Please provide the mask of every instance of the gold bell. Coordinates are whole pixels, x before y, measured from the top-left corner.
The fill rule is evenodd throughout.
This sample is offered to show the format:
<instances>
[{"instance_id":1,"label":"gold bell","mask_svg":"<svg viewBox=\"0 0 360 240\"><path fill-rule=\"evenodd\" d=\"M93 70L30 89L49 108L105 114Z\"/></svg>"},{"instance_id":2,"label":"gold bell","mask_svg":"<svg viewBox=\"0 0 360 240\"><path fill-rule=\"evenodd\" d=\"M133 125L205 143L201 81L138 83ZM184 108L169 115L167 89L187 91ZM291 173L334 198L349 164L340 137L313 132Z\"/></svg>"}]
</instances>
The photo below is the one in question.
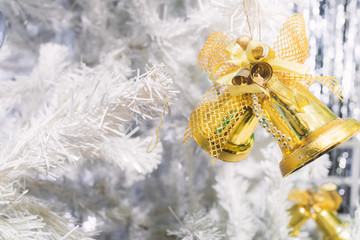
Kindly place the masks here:
<instances>
[{"instance_id":1,"label":"gold bell","mask_svg":"<svg viewBox=\"0 0 360 240\"><path fill-rule=\"evenodd\" d=\"M360 122L353 119L342 119L338 117L326 107L301 84L298 83L293 86L295 99L300 98L305 98L308 102L307 106L302 107L301 111L295 109L293 105L277 95L273 94L269 98L265 98L262 105L268 118L270 119L273 125L272 127L281 132L283 136L277 139L278 144L283 152L283 158L279 165L283 176L286 176L314 160L350 138L360 131ZM281 92L281 83L278 88Z\"/></svg>"},{"instance_id":2,"label":"gold bell","mask_svg":"<svg viewBox=\"0 0 360 240\"><path fill-rule=\"evenodd\" d=\"M248 107L244 110L245 112L239 118L236 122L233 128L232 134L225 136L226 142L223 148L217 158L229 162L237 162L242 160L246 158L249 154L254 141L254 136L253 131L257 125L257 121L253 113L252 108ZM197 127L199 128L193 129L193 136L197 143L206 151L210 154L211 148L209 143L209 139L206 137L208 129ZM224 112L221 118L225 119L229 119L233 117L233 113L229 112L228 113ZM198 112L195 110L190 117L190 121L195 122L197 117ZM211 102L206 104L208 105L212 104ZM224 126L228 123L224 122Z\"/></svg>"},{"instance_id":3,"label":"gold bell","mask_svg":"<svg viewBox=\"0 0 360 240\"><path fill-rule=\"evenodd\" d=\"M246 68L241 68L237 74L236 74L232 80L232 84L235 85L247 85L251 83L251 79L250 78L251 72L250 70Z\"/></svg>"},{"instance_id":4,"label":"gold bell","mask_svg":"<svg viewBox=\"0 0 360 240\"><path fill-rule=\"evenodd\" d=\"M323 234L323 239L326 240L345 240L350 239L350 234L346 228L348 226L342 222L337 215L336 211L334 211L315 209L315 212L312 214L317 226Z\"/></svg>"},{"instance_id":5,"label":"gold bell","mask_svg":"<svg viewBox=\"0 0 360 240\"><path fill-rule=\"evenodd\" d=\"M276 139L284 157L279 164L283 176L287 176L353 136L360 131L360 123L353 119L340 119L326 107L316 98L299 82L307 80L306 68L303 64L309 52L306 36L304 20L301 15L295 15L287 20L276 43L277 51L264 44L244 35L239 37L235 45L230 36L220 32L212 33L205 44L198 57L199 63L203 70L211 75L210 77L215 83L200 105L190 116L189 127L185 136L185 141L192 136L211 156L226 161L236 162L244 159L248 155L253 143L253 132L258 122ZM330 79L323 79L325 83L338 97L342 97L337 88L337 82ZM309 84L319 80L311 77ZM290 73L288 78L280 75ZM279 72L273 75L273 68ZM226 90L222 89L225 84Z\"/></svg>"},{"instance_id":6,"label":"gold bell","mask_svg":"<svg viewBox=\"0 0 360 240\"><path fill-rule=\"evenodd\" d=\"M248 45L251 40L251 37L246 35L244 35L240 36L236 41L238 45L239 44L241 48L245 51Z\"/></svg>"},{"instance_id":7,"label":"gold bell","mask_svg":"<svg viewBox=\"0 0 360 240\"><path fill-rule=\"evenodd\" d=\"M253 81L257 84L261 86L263 86L271 79L273 72L272 68L269 63L263 62L259 62L255 64L254 64L251 69L250 72L250 76Z\"/></svg>"},{"instance_id":8,"label":"gold bell","mask_svg":"<svg viewBox=\"0 0 360 240\"><path fill-rule=\"evenodd\" d=\"M280 163L280 169L283 176L287 176L297 170L329 151L350 138L360 131L360 122L353 119L343 119L339 118L310 93L305 86L300 83L295 83L292 87L294 95L293 99L306 99L307 105L303 107L299 110L290 102L280 96L273 94L267 97L263 94L261 106L264 112L272 125L267 127L282 134L276 140L283 153L283 158ZM216 157L224 161L231 162L236 162L245 159L249 154L254 141L254 137L253 132L259 122L255 116L253 107L250 105L245 108L243 115L239 116L236 121L230 134L225 136L226 142L220 153ZM240 84L246 84L243 78L250 77L255 83L258 76L263 82L260 84L273 84L272 71L271 66L266 63L262 62L252 66L250 73L244 70L240 70L238 74L242 81L235 80ZM192 132L195 139L200 146L209 153L215 147L210 145L208 136L209 130L199 125L192 128ZM218 118L223 119L230 119L234 117L235 112L224 111L220 111ZM195 110L190 117L190 122L199 122L199 113ZM278 92L286 91L286 86L280 83L275 86ZM213 102L207 102L202 108L207 108L213 105ZM224 120L225 127L228 121ZM225 101L222 105L228 105Z\"/></svg>"},{"instance_id":9,"label":"gold bell","mask_svg":"<svg viewBox=\"0 0 360 240\"><path fill-rule=\"evenodd\" d=\"M348 224L342 222L338 216L337 211L342 201L341 197L336 190L336 185L329 183L319 187L309 189L304 191L297 189L292 190L288 196L288 200L297 203L287 210L289 211L291 218L288 227L292 229L290 235L296 238L301 231L301 227L311 218L315 221L318 229L322 232L324 240L346 240L350 238L350 234L347 228Z\"/></svg>"}]
</instances>

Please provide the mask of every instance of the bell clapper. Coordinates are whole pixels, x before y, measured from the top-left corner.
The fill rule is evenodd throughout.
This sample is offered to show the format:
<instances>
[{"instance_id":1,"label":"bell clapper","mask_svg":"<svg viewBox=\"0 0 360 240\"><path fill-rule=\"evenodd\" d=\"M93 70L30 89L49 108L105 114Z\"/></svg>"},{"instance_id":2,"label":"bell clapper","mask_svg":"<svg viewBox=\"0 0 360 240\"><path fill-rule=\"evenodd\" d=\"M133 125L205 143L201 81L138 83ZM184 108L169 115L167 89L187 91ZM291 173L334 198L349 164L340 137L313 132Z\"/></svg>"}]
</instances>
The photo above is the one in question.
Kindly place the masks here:
<instances>
[{"instance_id":1,"label":"bell clapper","mask_svg":"<svg viewBox=\"0 0 360 240\"><path fill-rule=\"evenodd\" d=\"M269 63L263 62L258 62L253 65L252 66L250 72L250 76L253 81L261 86L263 86L271 79L273 74L273 70ZM261 76L262 80L259 79Z\"/></svg>"},{"instance_id":2,"label":"bell clapper","mask_svg":"<svg viewBox=\"0 0 360 240\"><path fill-rule=\"evenodd\" d=\"M262 87L264 86L264 80L257 72L256 76L253 76L252 80L257 84Z\"/></svg>"}]
</instances>

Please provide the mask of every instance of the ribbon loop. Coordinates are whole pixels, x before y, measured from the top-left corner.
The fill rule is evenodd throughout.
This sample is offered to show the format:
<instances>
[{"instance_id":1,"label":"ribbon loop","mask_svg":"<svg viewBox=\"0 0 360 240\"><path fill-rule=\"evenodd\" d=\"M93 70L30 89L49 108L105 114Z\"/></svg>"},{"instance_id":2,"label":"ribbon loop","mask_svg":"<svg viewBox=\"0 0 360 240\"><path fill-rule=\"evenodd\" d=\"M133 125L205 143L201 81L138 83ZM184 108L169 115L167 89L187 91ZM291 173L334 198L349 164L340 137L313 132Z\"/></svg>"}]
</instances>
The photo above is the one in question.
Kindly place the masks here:
<instances>
[{"instance_id":1,"label":"ribbon loop","mask_svg":"<svg viewBox=\"0 0 360 240\"><path fill-rule=\"evenodd\" d=\"M267 61L271 59L274 59L275 55L275 51L267 45L257 41L253 40L251 41L250 41L246 49L246 56L249 61L249 62L254 63L260 61Z\"/></svg>"},{"instance_id":2,"label":"ribbon loop","mask_svg":"<svg viewBox=\"0 0 360 240\"><path fill-rule=\"evenodd\" d=\"M232 96L249 93L265 93L265 95L270 96L272 92L282 100L294 106L295 110L302 112L302 107L307 106L309 102L306 97L284 85L273 74L273 69L298 74L305 74L308 68L302 64L287 61L275 58L275 51L267 45L257 41L251 40L248 45L244 54L243 49L236 43L229 44L224 50L227 55L224 61L220 61L211 71L210 79L220 84L226 84ZM242 68L247 66L250 67L252 84L240 85L233 85L233 79ZM223 68L230 65L235 66L227 70L224 74L217 76L217 73ZM265 73L266 76L262 75L260 72Z\"/></svg>"}]
</instances>

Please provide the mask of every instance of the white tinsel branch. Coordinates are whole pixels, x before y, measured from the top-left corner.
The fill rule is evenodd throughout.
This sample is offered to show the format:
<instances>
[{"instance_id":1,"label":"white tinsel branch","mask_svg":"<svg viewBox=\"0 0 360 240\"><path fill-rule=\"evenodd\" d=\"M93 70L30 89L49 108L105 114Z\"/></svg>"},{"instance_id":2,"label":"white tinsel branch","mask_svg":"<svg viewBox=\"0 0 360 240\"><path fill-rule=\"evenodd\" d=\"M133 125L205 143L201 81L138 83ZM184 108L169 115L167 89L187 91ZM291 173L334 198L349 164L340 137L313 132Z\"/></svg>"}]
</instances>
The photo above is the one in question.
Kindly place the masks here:
<instances>
[{"instance_id":1,"label":"white tinsel branch","mask_svg":"<svg viewBox=\"0 0 360 240\"><path fill-rule=\"evenodd\" d=\"M170 207L170 211L179 223L179 229L175 230L168 230L167 233L170 236L176 236L176 239L187 240L219 240L224 239L224 235L221 230L222 225L219 218L219 214L217 210L213 208L208 211L200 210L192 214L187 214L182 221Z\"/></svg>"},{"instance_id":2,"label":"white tinsel branch","mask_svg":"<svg viewBox=\"0 0 360 240\"><path fill-rule=\"evenodd\" d=\"M30 240L61 239L66 236L66 239L90 239L76 227L71 223L72 219L65 219L42 204L37 199L25 195L26 191L20 194L14 186L15 182L13 182L6 185L0 185L0 238L8 240Z\"/></svg>"},{"instance_id":3,"label":"white tinsel branch","mask_svg":"<svg viewBox=\"0 0 360 240\"><path fill-rule=\"evenodd\" d=\"M172 79L165 74L164 65L158 65L147 69L147 73L129 79L122 73L115 74L106 64L91 68L85 66L68 68L67 55L67 48L49 43L41 48L39 62L29 77L11 84L3 88L3 116L9 115L13 108L17 108L23 113L22 107L28 111L21 123L16 124L20 127L16 133L9 136L2 144L0 155L2 183L7 183L1 192L5 196L10 196L5 193L10 191L13 196L18 196L15 186L21 186L16 180L25 176L34 177L33 169L52 176L56 176L49 170L62 166L66 161L70 162L93 159L101 159L112 162L124 169L126 174L133 177L125 179L129 184L139 179L143 175L153 171L160 162L161 156L161 143L150 155L146 151L150 139L131 137L139 129L133 127L143 121L158 118L163 115L165 110L164 106L171 104L174 99L176 92L173 88ZM35 200L28 201L29 197L21 196L16 199L3 198L3 214L7 216L3 221L4 226L2 234L7 238L12 235L16 239L33 239L27 236L38 237L34 239L60 239L63 238L80 239L84 236L75 228L71 230L64 219L39 204L35 204ZM26 117L31 120L26 123Z\"/></svg>"},{"instance_id":4,"label":"white tinsel branch","mask_svg":"<svg viewBox=\"0 0 360 240\"><path fill-rule=\"evenodd\" d=\"M0 89L0 122L5 117L10 117L10 112L19 112L20 116L13 113L11 117L18 119L24 122L28 121L32 116L37 115L39 111L51 96L50 88L54 86L56 80L59 75L70 63L68 59L69 55L69 51L67 47L60 45L50 43L40 46L38 63L29 76L20 76L16 78L16 81L2 81L2 85Z\"/></svg>"},{"instance_id":5,"label":"white tinsel branch","mask_svg":"<svg viewBox=\"0 0 360 240\"><path fill-rule=\"evenodd\" d=\"M66 160L72 162L82 159L113 159L117 156L105 156L111 151L103 151L105 145L114 138L126 136L131 127L132 122L138 123L146 119L151 119L161 116L164 110L162 105L171 103L176 92L172 87L172 80L164 74L164 65L159 65L152 68L145 74L136 77L129 81L123 76L114 76L101 67L93 69L84 66L78 69L71 70L58 79L58 85L52 91L54 96L49 106L45 106L41 117L33 119L30 124L22 128L9 140L0 153L2 163L0 168L3 178L14 179L29 169L36 169L43 172L62 164ZM144 168L152 171L153 167L138 167L145 161L132 161L127 160L127 165L144 172ZM159 157L155 161L155 166L159 161Z\"/></svg>"}]
</instances>

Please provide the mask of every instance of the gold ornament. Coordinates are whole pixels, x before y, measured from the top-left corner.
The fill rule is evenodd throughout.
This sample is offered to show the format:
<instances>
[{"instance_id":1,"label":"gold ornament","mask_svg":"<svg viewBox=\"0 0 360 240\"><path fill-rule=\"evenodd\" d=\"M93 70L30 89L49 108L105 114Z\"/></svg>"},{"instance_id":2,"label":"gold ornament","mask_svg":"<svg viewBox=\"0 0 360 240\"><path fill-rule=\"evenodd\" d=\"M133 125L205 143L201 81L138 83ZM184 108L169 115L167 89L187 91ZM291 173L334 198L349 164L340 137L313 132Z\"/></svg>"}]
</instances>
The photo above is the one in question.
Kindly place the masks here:
<instances>
[{"instance_id":1,"label":"gold ornament","mask_svg":"<svg viewBox=\"0 0 360 240\"><path fill-rule=\"evenodd\" d=\"M235 85L241 85L245 84L246 85L251 84L250 74L251 74L250 70L246 68L241 68L237 74L236 74L232 80L232 84Z\"/></svg>"},{"instance_id":2,"label":"gold ornament","mask_svg":"<svg viewBox=\"0 0 360 240\"><path fill-rule=\"evenodd\" d=\"M263 47L261 46L256 46L256 47L252 49L252 54L255 59L259 60L263 55Z\"/></svg>"},{"instance_id":3,"label":"gold ornament","mask_svg":"<svg viewBox=\"0 0 360 240\"><path fill-rule=\"evenodd\" d=\"M236 43L240 45L241 48L245 51L249 42L251 41L251 37L246 35L243 35L239 37L236 41Z\"/></svg>"},{"instance_id":4,"label":"gold ornament","mask_svg":"<svg viewBox=\"0 0 360 240\"><path fill-rule=\"evenodd\" d=\"M212 33L198 56L199 63L203 70L209 74L214 83L196 110L191 114L187 131L184 142L192 136L212 157L231 162L241 161L247 157L253 143L253 132L258 123L265 128L276 140L283 153L283 158L279 165L283 176L287 176L353 136L360 131L360 123L353 119L341 119L335 115L307 90L316 80L327 87L342 101L342 95L338 83L334 77L330 76L314 77L307 73L307 67L303 64L308 55L309 47L306 37L304 20L301 15L297 14L287 19L282 29L273 49L263 43L253 40L249 37L241 36L236 42L229 36L220 32Z\"/></svg>"},{"instance_id":5,"label":"gold ornament","mask_svg":"<svg viewBox=\"0 0 360 240\"><path fill-rule=\"evenodd\" d=\"M336 185L329 183L316 188L311 188L305 191L300 189L295 189L291 191L288 197L288 200L293 202L296 204L288 210L291 216L291 219L288 228L292 229L290 233L294 238L301 232L300 229L303 224L310 218L311 218L315 221L318 228L323 234L323 240L346 240L350 238L350 235L346 228L348 224L344 224L337 216L337 211L342 201L341 196L336 191Z\"/></svg>"},{"instance_id":6,"label":"gold ornament","mask_svg":"<svg viewBox=\"0 0 360 240\"><path fill-rule=\"evenodd\" d=\"M251 67L250 75L252 80L252 81L261 87L264 87L272 77L273 71L272 67L267 63L265 62L259 62L255 64Z\"/></svg>"}]
</instances>

